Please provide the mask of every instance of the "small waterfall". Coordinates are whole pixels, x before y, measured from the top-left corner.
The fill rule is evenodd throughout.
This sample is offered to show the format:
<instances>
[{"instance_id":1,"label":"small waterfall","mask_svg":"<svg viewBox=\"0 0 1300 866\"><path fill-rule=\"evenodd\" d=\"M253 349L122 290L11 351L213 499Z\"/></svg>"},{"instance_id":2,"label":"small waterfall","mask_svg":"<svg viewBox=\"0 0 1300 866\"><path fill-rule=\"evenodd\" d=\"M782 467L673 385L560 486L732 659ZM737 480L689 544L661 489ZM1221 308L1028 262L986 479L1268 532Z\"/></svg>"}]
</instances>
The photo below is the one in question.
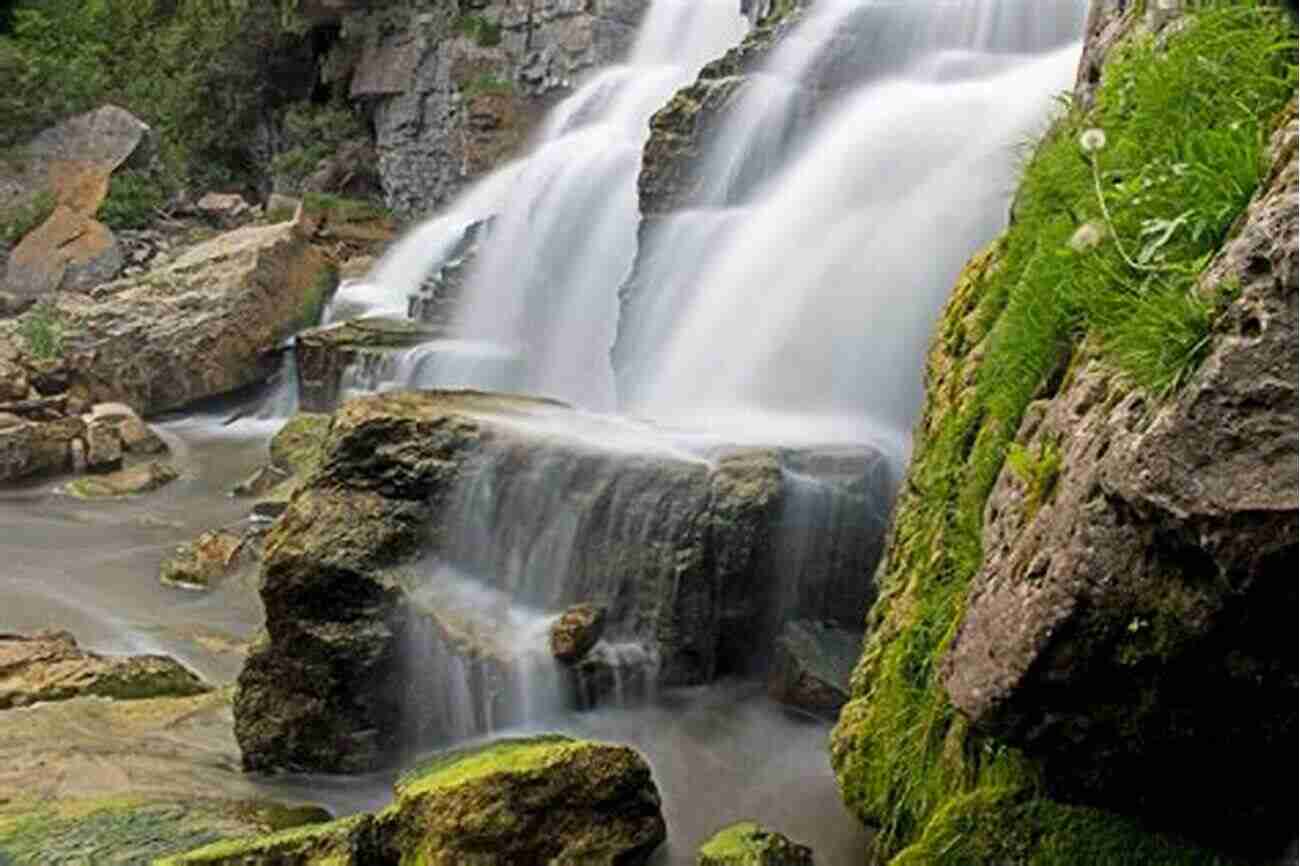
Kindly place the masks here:
<instances>
[{"instance_id":1,"label":"small waterfall","mask_svg":"<svg viewBox=\"0 0 1300 866\"><path fill-rule=\"evenodd\" d=\"M468 227L492 217L494 222L468 275L466 292L449 335L463 345L494 345L496 354L518 358L517 364L489 367L484 380L475 364L439 363L421 384L469 385L543 394L601 410L614 407L614 386L607 359L617 316L616 288L629 272L636 252L637 203L636 182L648 118L705 63L739 40L747 25L734 0L653 0L628 63L597 74L548 116L532 154L484 179L444 213L431 218L398 243L365 280L342 293L342 303L369 313L406 314L409 298L455 249ZM445 361L454 345L440 352Z\"/></svg>"},{"instance_id":2,"label":"small waterfall","mask_svg":"<svg viewBox=\"0 0 1300 866\"><path fill-rule=\"evenodd\" d=\"M1072 80L1086 5L1085 0L961 0L947 4L834 1L817 5L735 103L701 165L704 191L698 209L661 219L643 242L637 273L625 294L618 355L620 404L638 414L691 426L725 415L800 414L811 426L837 419L866 419L905 435L919 406L921 361L933 319L965 259L1002 227L1015 176L1016 146L1044 125L1053 96ZM817 112L813 130L794 144L780 130L790 111ZM710 244L682 245L680 236L708 226Z\"/></svg>"},{"instance_id":3,"label":"small waterfall","mask_svg":"<svg viewBox=\"0 0 1300 866\"><path fill-rule=\"evenodd\" d=\"M291 344L281 350L280 369L273 380L269 390L256 410L255 417L260 420L287 419L297 413L299 404L299 387L295 352Z\"/></svg>"}]
</instances>

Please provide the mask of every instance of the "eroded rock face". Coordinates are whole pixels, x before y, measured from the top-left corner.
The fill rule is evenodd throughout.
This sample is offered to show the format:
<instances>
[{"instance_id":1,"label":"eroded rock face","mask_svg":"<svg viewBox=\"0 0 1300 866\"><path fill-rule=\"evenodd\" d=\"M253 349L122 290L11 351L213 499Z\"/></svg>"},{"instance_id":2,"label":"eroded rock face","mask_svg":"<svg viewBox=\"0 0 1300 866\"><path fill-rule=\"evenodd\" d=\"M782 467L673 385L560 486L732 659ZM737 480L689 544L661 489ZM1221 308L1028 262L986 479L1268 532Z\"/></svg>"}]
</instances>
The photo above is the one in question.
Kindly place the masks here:
<instances>
[{"instance_id":1,"label":"eroded rock face","mask_svg":"<svg viewBox=\"0 0 1300 866\"><path fill-rule=\"evenodd\" d=\"M1293 102L1290 118L1273 140L1274 170L1246 214L1243 226L1209 267L1199 288L1209 298L1229 284L1241 286L1216 328L1209 356L1177 397L1155 408L1083 354L1059 395L1030 409L1017 437L1031 454L1057 448L1062 459L1049 499L1036 509L1026 506L1026 481L1005 467L986 507L983 543L986 561L972 588L968 610L944 663L944 684L955 706L980 729L1020 747L1043 763L1053 793L1065 801L1101 803L1203 838L1219 828L1250 826L1263 845L1284 843L1295 831L1289 808L1264 797L1205 798L1198 792L1288 784L1297 741L1296 656L1288 638L1295 628L1297 542L1297 141Z\"/></svg>"},{"instance_id":2,"label":"eroded rock face","mask_svg":"<svg viewBox=\"0 0 1300 866\"><path fill-rule=\"evenodd\" d=\"M553 625L550 634L550 648L555 658L562 663L573 663L585 656L598 642L603 632L606 616L606 610L598 605L585 604L574 606L565 611Z\"/></svg>"},{"instance_id":3,"label":"eroded rock face","mask_svg":"<svg viewBox=\"0 0 1300 866\"><path fill-rule=\"evenodd\" d=\"M398 779L394 805L375 815L364 814L313 827L232 843L218 844L161 862L159 866L269 866L273 864L380 864L416 862L434 864L486 864L537 863L636 866L643 864L667 836L659 796L644 758L625 747L549 735L523 739L505 739L436 756Z\"/></svg>"},{"instance_id":4,"label":"eroded rock face","mask_svg":"<svg viewBox=\"0 0 1300 866\"><path fill-rule=\"evenodd\" d=\"M402 217L418 216L446 203L471 180L517 154L548 107L567 94L582 72L618 58L630 49L646 0L603 0L587 5L548 1L530 5L504 0L482 0L464 8L424 2L402 5L320 1L308 5L320 17L341 22L345 36L332 56L334 78L347 86L351 98L371 104L380 179L388 205Z\"/></svg>"},{"instance_id":5,"label":"eroded rock face","mask_svg":"<svg viewBox=\"0 0 1300 866\"><path fill-rule=\"evenodd\" d=\"M338 405L346 374L361 383L381 381L391 369L398 352L438 336L441 330L404 319L363 318L309 330L298 335L295 341L295 361L297 368L300 407L306 412L330 412Z\"/></svg>"},{"instance_id":6,"label":"eroded rock face","mask_svg":"<svg viewBox=\"0 0 1300 866\"><path fill-rule=\"evenodd\" d=\"M87 400L123 401L142 414L157 413L263 380L276 369L270 351L302 325L313 321L333 275L323 254L295 232L292 224L239 229L197 246L146 275L101 285L91 297L64 293L58 296L51 315L58 321L62 336L62 354L56 363L63 385ZM21 320L0 334L21 333Z\"/></svg>"},{"instance_id":7,"label":"eroded rock face","mask_svg":"<svg viewBox=\"0 0 1300 866\"><path fill-rule=\"evenodd\" d=\"M562 403L473 392L395 392L348 401L334 416L319 465L270 531L261 579L269 639L256 646L240 678L235 724L247 768L357 769L373 766L399 742L404 706L411 703L408 638L418 615L413 593L430 579L426 558L437 558L534 610L555 611L586 601L607 609L604 641L640 644L652 675L665 684L702 683L723 672L743 671L763 654L784 610L856 621L871 601L872 587L861 579L879 552L872 510L886 508L893 488L886 460L870 450L821 458L851 477L827 476L828 496L862 518L861 524L790 519L803 505L785 481L787 463L806 469L819 460L774 449L726 449L709 460L677 451L630 451L603 437L627 436L626 427L613 422L587 431L576 414ZM844 554L830 573L783 555L785 533L809 531Z\"/></svg>"},{"instance_id":8,"label":"eroded rock face","mask_svg":"<svg viewBox=\"0 0 1300 866\"><path fill-rule=\"evenodd\" d=\"M196 675L170 657L154 655L112 657L81 650L70 633L50 631L28 636L12 634L0 635L0 711L41 702L65 700L84 695L129 699L194 695L210 690Z\"/></svg>"}]
</instances>

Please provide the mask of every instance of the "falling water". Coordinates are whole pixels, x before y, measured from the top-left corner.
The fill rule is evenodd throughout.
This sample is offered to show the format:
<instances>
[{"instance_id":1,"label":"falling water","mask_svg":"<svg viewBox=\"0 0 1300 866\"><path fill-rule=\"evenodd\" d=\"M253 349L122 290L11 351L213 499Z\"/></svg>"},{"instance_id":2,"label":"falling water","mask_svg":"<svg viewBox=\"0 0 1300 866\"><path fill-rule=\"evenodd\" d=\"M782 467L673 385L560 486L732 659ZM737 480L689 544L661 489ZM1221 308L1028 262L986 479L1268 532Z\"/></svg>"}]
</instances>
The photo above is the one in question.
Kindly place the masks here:
<instances>
[{"instance_id":1,"label":"falling water","mask_svg":"<svg viewBox=\"0 0 1300 866\"><path fill-rule=\"evenodd\" d=\"M964 261L1003 226L1017 162L1016 147L1044 125L1054 95L1071 81L1086 4L1083 0L961 0L952 3L832 2L824 5L779 49L727 118L700 170L711 180L697 209L662 220L645 243L624 311L618 348L620 400L631 412L691 425L737 416L752 424L765 413L803 416L809 426L852 419L901 432L909 430L921 399L921 360L935 316ZM784 114L837 93L848 93L822 112L813 131L794 147L780 130ZM744 168L754 163L782 168L773 174ZM708 243L680 243L683 234L710 238Z\"/></svg>"},{"instance_id":2,"label":"falling water","mask_svg":"<svg viewBox=\"0 0 1300 866\"><path fill-rule=\"evenodd\" d=\"M616 288L629 271L636 252L637 199L636 182L649 117L705 63L739 40L747 25L733 0L656 0L651 4L628 63L600 72L550 114L532 154L483 180L450 209L418 227L383 259L364 283L351 288L342 300L353 309L404 315L409 297L456 246L469 226L496 216L479 253L451 336L465 345L494 347L492 354L517 358L511 366L455 362L455 344L445 345L435 358L426 354L422 384L463 385L521 391L559 397L592 408L613 408L613 381L607 358L617 314Z\"/></svg>"}]
</instances>

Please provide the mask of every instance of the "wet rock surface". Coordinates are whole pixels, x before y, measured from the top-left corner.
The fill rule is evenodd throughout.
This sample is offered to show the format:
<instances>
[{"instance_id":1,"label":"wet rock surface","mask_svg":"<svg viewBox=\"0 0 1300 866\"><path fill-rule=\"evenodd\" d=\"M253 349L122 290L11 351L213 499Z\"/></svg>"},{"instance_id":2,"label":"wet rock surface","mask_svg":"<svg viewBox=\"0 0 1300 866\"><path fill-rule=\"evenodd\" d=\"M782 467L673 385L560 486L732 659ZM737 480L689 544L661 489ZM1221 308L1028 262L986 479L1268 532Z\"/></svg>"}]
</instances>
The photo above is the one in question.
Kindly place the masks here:
<instances>
[{"instance_id":1,"label":"wet rock surface","mask_svg":"<svg viewBox=\"0 0 1300 866\"><path fill-rule=\"evenodd\" d=\"M1296 604L1297 508L1296 131L1294 106L1274 141L1275 168L1250 207L1240 230L1211 263L1198 289L1209 297L1227 283L1241 286L1218 326L1206 361L1173 400L1154 408L1084 353L1054 399L1031 407L1017 437L1029 450L1060 447L1061 468L1045 504L1026 508L1026 482L1005 467L984 513L984 567L975 580L967 612L944 663L944 684L955 706L981 729L1019 746L1043 763L1055 794L1066 801L1099 803L1201 836L1230 815L1281 844L1294 832L1289 811L1256 796L1211 804L1198 793L1207 785L1235 791L1291 766L1297 735L1295 653L1281 635Z\"/></svg>"},{"instance_id":2,"label":"wet rock surface","mask_svg":"<svg viewBox=\"0 0 1300 866\"><path fill-rule=\"evenodd\" d=\"M170 657L154 655L112 657L81 650L72 634L66 632L48 631L29 636L10 634L0 635L0 711L41 702L65 700L84 695L126 699L194 695L211 689L193 673Z\"/></svg>"},{"instance_id":3,"label":"wet rock surface","mask_svg":"<svg viewBox=\"0 0 1300 866\"><path fill-rule=\"evenodd\" d=\"M350 377L360 383L381 381L391 370L396 353L441 335L442 329L404 319L364 318L301 332L294 341L300 405L304 412L328 412L337 407L345 380Z\"/></svg>"},{"instance_id":4,"label":"wet rock surface","mask_svg":"<svg viewBox=\"0 0 1300 866\"><path fill-rule=\"evenodd\" d=\"M849 697L851 675L862 648L863 634L831 623L811 621L796 621L786 624L777 640L773 663L768 675L768 692L775 700L833 719Z\"/></svg>"},{"instance_id":5,"label":"wet rock surface","mask_svg":"<svg viewBox=\"0 0 1300 866\"><path fill-rule=\"evenodd\" d=\"M504 740L437 755L403 775L396 784L394 804L375 815L364 814L300 830L218 844L164 861L164 866L267 866L286 863L384 864L401 862L502 864L525 863L643 864L667 836L658 793L645 760L630 748L553 735Z\"/></svg>"},{"instance_id":6,"label":"wet rock surface","mask_svg":"<svg viewBox=\"0 0 1300 866\"><path fill-rule=\"evenodd\" d=\"M726 450L714 463L678 453L630 455L598 444L616 428L586 435L567 406L536 399L470 392L398 392L351 400L335 413L319 466L269 532L261 583L269 638L256 647L240 677L235 719L246 766L356 770L375 765L398 741L403 701L412 700L401 675L404 638L413 621L409 591L424 582L418 561L433 554L487 581L511 580L517 603L548 611L587 601L608 609L604 639L644 643L661 683L699 683L751 665L777 604L825 615L865 611L873 589L859 578L878 553L879 538L856 523L787 526L786 518L799 504L782 483L782 454L773 449ZM838 572L813 574L797 599L783 598L777 587L799 564L779 559L781 532L810 532L842 540L845 557ZM888 501L892 487L884 458L867 450L834 458L858 466L850 484L835 494L864 516ZM558 549L571 559L559 584L521 576L508 563ZM521 523L508 510L484 524L463 517L477 508L507 509L524 488L555 498L526 507L533 525ZM538 486L537 473L554 473L551 483ZM576 530L585 543L571 545Z\"/></svg>"},{"instance_id":7,"label":"wet rock surface","mask_svg":"<svg viewBox=\"0 0 1300 866\"><path fill-rule=\"evenodd\" d=\"M149 461L100 475L89 475L70 482L67 487L68 493L83 499L98 499L115 498L150 493L178 479L180 474L169 464L158 461Z\"/></svg>"},{"instance_id":8,"label":"wet rock surface","mask_svg":"<svg viewBox=\"0 0 1300 866\"><path fill-rule=\"evenodd\" d=\"M584 604L570 607L556 621L551 628L549 641L552 654L560 662L570 664L577 661L587 654L599 641L604 629L606 614L605 608L596 605Z\"/></svg>"}]
</instances>

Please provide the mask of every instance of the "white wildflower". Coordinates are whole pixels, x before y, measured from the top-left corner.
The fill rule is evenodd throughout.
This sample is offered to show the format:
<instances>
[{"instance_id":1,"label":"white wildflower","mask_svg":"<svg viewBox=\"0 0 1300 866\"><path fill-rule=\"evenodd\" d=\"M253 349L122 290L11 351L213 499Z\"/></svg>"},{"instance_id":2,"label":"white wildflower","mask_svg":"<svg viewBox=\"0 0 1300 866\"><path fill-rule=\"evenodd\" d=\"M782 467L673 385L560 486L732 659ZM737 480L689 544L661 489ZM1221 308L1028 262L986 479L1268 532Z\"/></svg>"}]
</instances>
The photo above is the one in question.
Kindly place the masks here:
<instances>
[{"instance_id":1,"label":"white wildflower","mask_svg":"<svg viewBox=\"0 0 1300 866\"><path fill-rule=\"evenodd\" d=\"M1103 149L1106 144L1106 137L1104 131L1098 128L1090 128L1082 133L1079 139L1080 146L1084 152L1091 153Z\"/></svg>"}]
</instances>

